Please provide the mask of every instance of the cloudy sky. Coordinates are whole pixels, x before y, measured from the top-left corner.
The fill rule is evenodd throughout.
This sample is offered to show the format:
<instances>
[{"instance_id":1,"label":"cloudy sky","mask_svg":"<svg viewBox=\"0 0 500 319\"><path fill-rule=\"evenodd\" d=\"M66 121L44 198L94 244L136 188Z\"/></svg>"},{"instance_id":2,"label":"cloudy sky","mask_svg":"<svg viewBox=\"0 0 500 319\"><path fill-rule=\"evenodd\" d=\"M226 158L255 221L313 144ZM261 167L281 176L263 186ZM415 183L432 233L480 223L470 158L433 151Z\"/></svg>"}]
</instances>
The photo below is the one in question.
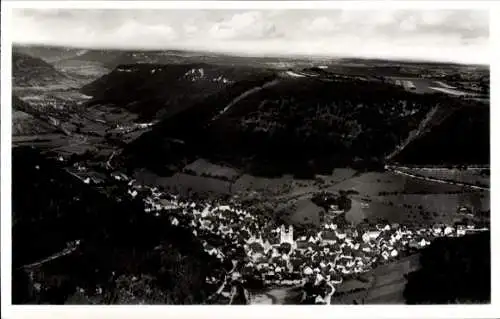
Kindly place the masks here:
<instances>
[{"instance_id":1,"label":"cloudy sky","mask_svg":"<svg viewBox=\"0 0 500 319\"><path fill-rule=\"evenodd\" d=\"M77 10L65 9L61 10L15 9L13 13L13 39L15 43L66 45L84 47L203 50L228 53L252 55L296 55L403 58L474 63L489 63L489 16L487 11L459 10L393 10L370 11L329 9L319 10L263 10L259 11L209 10L97 10L83 9Z\"/></svg>"}]
</instances>

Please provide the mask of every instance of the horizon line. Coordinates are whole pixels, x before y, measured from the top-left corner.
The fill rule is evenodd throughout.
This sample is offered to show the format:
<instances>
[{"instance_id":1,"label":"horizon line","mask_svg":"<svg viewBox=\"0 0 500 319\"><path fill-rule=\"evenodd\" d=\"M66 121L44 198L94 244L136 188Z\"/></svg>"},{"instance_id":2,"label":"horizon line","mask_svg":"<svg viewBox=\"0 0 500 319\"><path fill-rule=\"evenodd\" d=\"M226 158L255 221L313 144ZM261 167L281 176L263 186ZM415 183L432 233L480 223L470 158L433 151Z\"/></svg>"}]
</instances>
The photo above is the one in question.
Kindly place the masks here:
<instances>
[{"instance_id":1,"label":"horizon line","mask_svg":"<svg viewBox=\"0 0 500 319\"><path fill-rule=\"evenodd\" d=\"M175 51L189 53L208 54L244 58L273 58L315 60L323 59L342 60L348 59L365 60L373 60L390 62L413 63L446 64L468 66L473 66L490 67L491 63L469 63L457 61L452 61L418 58L420 59L400 57L363 56L349 55L318 54L310 55L298 53L281 54L277 53L273 54L241 53L225 51L178 48L173 47L169 48L139 48L129 47L107 46L87 46L55 44L33 43L23 43L12 41L12 47L41 47L67 49L93 50L126 51L150 52L167 51Z\"/></svg>"}]
</instances>

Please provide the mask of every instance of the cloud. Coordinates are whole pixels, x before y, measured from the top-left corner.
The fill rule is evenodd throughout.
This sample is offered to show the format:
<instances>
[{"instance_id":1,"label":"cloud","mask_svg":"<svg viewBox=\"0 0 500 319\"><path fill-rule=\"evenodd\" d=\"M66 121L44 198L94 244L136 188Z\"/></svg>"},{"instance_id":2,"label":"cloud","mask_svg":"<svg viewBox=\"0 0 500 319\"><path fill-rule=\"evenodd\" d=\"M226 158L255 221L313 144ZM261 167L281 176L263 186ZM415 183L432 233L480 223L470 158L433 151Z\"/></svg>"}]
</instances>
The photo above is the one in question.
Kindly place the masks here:
<instances>
[{"instance_id":1,"label":"cloud","mask_svg":"<svg viewBox=\"0 0 500 319\"><path fill-rule=\"evenodd\" d=\"M313 33L320 33L318 34L328 33L338 29L338 27L334 21L331 19L323 16L321 17L315 18L309 23L306 22L306 30Z\"/></svg>"},{"instance_id":2,"label":"cloud","mask_svg":"<svg viewBox=\"0 0 500 319\"><path fill-rule=\"evenodd\" d=\"M241 13L234 15L230 18L213 24L209 31L210 36L217 39L258 39L275 37L278 35L276 27L273 23L267 21L263 13L256 11L249 12Z\"/></svg>"},{"instance_id":3,"label":"cloud","mask_svg":"<svg viewBox=\"0 0 500 319\"><path fill-rule=\"evenodd\" d=\"M176 39L177 35L176 31L171 27L169 25L161 24L148 25L140 24L135 21L131 21L123 24L113 33L111 37L117 37L116 42L119 43L124 40L135 41L142 41L147 43L153 41L170 41Z\"/></svg>"},{"instance_id":4,"label":"cloud","mask_svg":"<svg viewBox=\"0 0 500 319\"><path fill-rule=\"evenodd\" d=\"M397 57L485 63L489 61L489 16L487 11L473 10L281 10L241 11L225 10L14 10L12 33L14 41L21 43L38 43L62 45L112 47L151 49L182 49L218 51L228 53L259 55L288 55L299 54L341 56Z\"/></svg>"}]
</instances>

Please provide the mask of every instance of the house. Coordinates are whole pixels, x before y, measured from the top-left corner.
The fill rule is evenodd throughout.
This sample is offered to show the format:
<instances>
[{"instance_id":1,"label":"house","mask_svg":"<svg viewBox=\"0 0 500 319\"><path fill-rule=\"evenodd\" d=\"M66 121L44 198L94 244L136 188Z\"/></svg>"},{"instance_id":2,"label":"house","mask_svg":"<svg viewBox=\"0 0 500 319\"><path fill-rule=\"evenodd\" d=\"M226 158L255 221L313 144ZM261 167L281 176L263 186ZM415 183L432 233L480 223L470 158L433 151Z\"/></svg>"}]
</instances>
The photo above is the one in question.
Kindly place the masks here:
<instances>
[{"instance_id":1,"label":"house","mask_svg":"<svg viewBox=\"0 0 500 319\"><path fill-rule=\"evenodd\" d=\"M304 275L308 276L313 274L315 272L308 266L306 266L303 271Z\"/></svg>"},{"instance_id":2,"label":"house","mask_svg":"<svg viewBox=\"0 0 500 319\"><path fill-rule=\"evenodd\" d=\"M444 235L447 236L452 235L454 232L454 228L450 227L451 226L446 226L444 230Z\"/></svg>"},{"instance_id":3,"label":"house","mask_svg":"<svg viewBox=\"0 0 500 319\"><path fill-rule=\"evenodd\" d=\"M433 231L434 235L441 235L442 231L442 227L439 225L434 225L432 228L432 233Z\"/></svg>"},{"instance_id":4,"label":"house","mask_svg":"<svg viewBox=\"0 0 500 319\"><path fill-rule=\"evenodd\" d=\"M171 221L171 223L174 227L175 226L179 225L179 223L178 219L174 217Z\"/></svg>"},{"instance_id":5,"label":"house","mask_svg":"<svg viewBox=\"0 0 500 319\"><path fill-rule=\"evenodd\" d=\"M325 243L329 244L333 244L337 242L337 236L335 232L331 231L325 231L322 235L322 242Z\"/></svg>"},{"instance_id":6,"label":"house","mask_svg":"<svg viewBox=\"0 0 500 319\"><path fill-rule=\"evenodd\" d=\"M347 236L348 235L344 232L338 230L336 231L335 231L337 238L341 240L345 239Z\"/></svg>"},{"instance_id":7,"label":"house","mask_svg":"<svg viewBox=\"0 0 500 319\"><path fill-rule=\"evenodd\" d=\"M367 231L369 232L365 232L362 236L362 240L366 243L370 241L374 240L378 238L380 234L380 231Z\"/></svg>"},{"instance_id":8,"label":"house","mask_svg":"<svg viewBox=\"0 0 500 319\"><path fill-rule=\"evenodd\" d=\"M308 248L309 246L309 245L308 241L304 241L306 240L302 241L297 241L296 244L298 250L304 250Z\"/></svg>"}]
</instances>

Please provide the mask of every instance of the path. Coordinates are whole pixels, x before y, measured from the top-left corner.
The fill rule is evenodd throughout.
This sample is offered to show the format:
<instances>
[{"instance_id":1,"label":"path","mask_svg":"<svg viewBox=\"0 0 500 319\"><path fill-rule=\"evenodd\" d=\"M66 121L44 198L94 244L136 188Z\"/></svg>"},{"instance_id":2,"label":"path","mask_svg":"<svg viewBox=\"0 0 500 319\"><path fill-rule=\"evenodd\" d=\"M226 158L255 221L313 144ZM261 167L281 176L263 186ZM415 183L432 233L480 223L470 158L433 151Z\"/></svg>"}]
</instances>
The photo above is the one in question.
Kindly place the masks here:
<instances>
[{"instance_id":1,"label":"path","mask_svg":"<svg viewBox=\"0 0 500 319\"><path fill-rule=\"evenodd\" d=\"M25 265L21 268L28 269L32 269L40 266L46 263L67 255L72 253L77 249L79 245L77 243L77 245L73 247L67 248L63 250L48 257L38 261L31 264Z\"/></svg>"},{"instance_id":2,"label":"path","mask_svg":"<svg viewBox=\"0 0 500 319\"><path fill-rule=\"evenodd\" d=\"M224 108L219 114L214 117L211 121L215 121L216 120L225 113L233 106L240 101L249 96L266 88L268 88L275 85L279 83L280 81L276 79L272 81L264 83L262 86L258 86L248 90L244 92L235 98L228 104Z\"/></svg>"}]
</instances>

